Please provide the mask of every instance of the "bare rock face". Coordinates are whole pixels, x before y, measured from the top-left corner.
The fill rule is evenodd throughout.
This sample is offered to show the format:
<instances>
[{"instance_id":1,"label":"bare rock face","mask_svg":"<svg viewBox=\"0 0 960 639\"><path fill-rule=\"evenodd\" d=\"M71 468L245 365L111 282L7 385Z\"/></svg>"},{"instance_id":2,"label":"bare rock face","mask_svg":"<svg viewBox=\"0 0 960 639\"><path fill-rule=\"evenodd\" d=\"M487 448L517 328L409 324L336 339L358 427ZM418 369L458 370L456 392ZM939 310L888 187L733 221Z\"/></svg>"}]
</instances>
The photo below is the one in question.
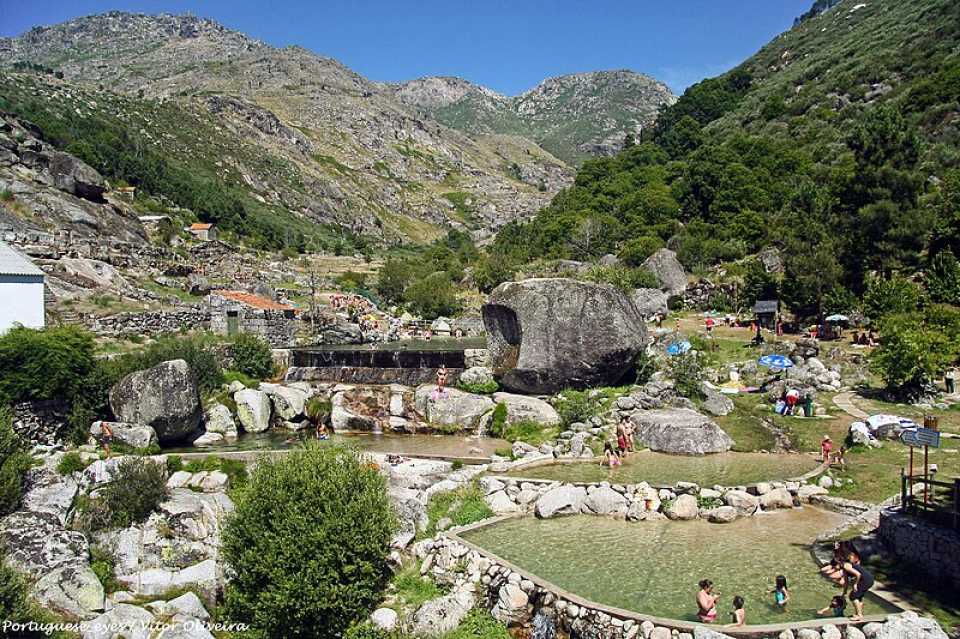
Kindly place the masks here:
<instances>
[{"instance_id":1,"label":"bare rock face","mask_svg":"<svg viewBox=\"0 0 960 639\"><path fill-rule=\"evenodd\" d=\"M636 428L636 439L653 450L659 452L688 455L701 455L728 451L734 442L718 425L705 416L694 410L681 408L679 409L644 410L633 413L630 418Z\"/></svg>"},{"instance_id":2,"label":"bare rock face","mask_svg":"<svg viewBox=\"0 0 960 639\"><path fill-rule=\"evenodd\" d=\"M482 311L488 338L488 347L494 373L505 388L521 393L536 394L554 393L565 388L612 384L620 380L629 369L645 342L646 328L642 317L634 305L622 292L611 286L560 278L508 282L496 287Z\"/></svg>"},{"instance_id":3,"label":"bare rock face","mask_svg":"<svg viewBox=\"0 0 960 639\"><path fill-rule=\"evenodd\" d=\"M151 368L129 374L120 380L109 392L110 407L120 421L151 426L155 432L160 443L175 442L186 438L198 429L202 415L202 409L198 390L187 362L183 360L171 360L159 364Z\"/></svg>"}]
</instances>

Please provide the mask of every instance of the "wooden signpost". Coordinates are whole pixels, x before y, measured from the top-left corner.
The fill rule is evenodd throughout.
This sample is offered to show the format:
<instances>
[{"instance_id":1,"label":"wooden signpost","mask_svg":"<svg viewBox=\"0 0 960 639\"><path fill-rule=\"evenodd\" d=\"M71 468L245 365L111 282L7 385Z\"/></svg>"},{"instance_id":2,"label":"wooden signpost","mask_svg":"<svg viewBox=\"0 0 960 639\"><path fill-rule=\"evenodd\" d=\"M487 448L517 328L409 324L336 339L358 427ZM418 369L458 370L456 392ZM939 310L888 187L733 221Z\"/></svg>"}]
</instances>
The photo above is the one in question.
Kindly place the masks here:
<instances>
[{"instance_id":1,"label":"wooden signpost","mask_svg":"<svg viewBox=\"0 0 960 639\"><path fill-rule=\"evenodd\" d=\"M909 470L909 496L912 500L913 494L914 448L923 446L924 452L924 505L928 504L928 488L929 470L928 455L930 447L939 448L940 444L940 433L938 429L938 418L929 415L924 418L924 427L919 428L915 431L907 431L901 434L901 441L910 447Z\"/></svg>"}]
</instances>

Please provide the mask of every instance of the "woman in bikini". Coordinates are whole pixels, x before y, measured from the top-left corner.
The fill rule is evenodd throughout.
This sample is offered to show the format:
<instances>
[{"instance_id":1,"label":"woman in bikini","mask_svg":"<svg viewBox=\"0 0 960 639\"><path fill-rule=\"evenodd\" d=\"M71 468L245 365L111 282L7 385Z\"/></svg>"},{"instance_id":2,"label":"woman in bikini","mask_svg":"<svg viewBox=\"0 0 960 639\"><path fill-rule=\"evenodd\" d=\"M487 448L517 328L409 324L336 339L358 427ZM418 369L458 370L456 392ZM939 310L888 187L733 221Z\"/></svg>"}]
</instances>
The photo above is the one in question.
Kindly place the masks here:
<instances>
[{"instance_id":1,"label":"woman in bikini","mask_svg":"<svg viewBox=\"0 0 960 639\"><path fill-rule=\"evenodd\" d=\"M698 617L702 623L711 623L715 621L717 616L717 610L716 605L720 597L719 593L714 594L713 589L713 582L708 579L700 581L699 585L700 589L697 595L696 599L698 607Z\"/></svg>"}]
</instances>

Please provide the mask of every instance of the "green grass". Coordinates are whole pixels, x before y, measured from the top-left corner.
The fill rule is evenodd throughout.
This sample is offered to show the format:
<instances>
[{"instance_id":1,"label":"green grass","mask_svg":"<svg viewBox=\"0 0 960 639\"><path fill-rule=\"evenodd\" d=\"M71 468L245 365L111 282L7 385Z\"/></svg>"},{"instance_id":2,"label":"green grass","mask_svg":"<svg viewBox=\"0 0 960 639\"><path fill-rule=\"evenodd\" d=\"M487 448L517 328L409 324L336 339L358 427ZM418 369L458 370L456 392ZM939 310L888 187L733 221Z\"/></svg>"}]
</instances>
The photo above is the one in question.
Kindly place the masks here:
<instances>
[{"instance_id":1,"label":"green grass","mask_svg":"<svg viewBox=\"0 0 960 639\"><path fill-rule=\"evenodd\" d=\"M443 590L433 581L421 576L418 562L411 562L405 566L393 576L389 589L395 598L392 607L399 611L415 609L427 601L443 595Z\"/></svg>"},{"instance_id":2,"label":"green grass","mask_svg":"<svg viewBox=\"0 0 960 639\"><path fill-rule=\"evenodd\" d=\"M555 440L560 431L559 426L547 426L532 420L521 420L511 424L506 424L502 434L502 438L510 442L521 441L534 446L538 446L549 441Z\"/></svg>"},{"instance_id":3,"label":"green grass","mask_svg":"<svg viewBox=\"0 0 960 639\"><path fill-rule=\"evenodd\" d=\"M314 154L312 157L316 162L338 174L346 176L351 174L355 171L350 167L342 163L332 156L320 154Z\"/></svg>"},{"instance_id":4,"label":"green grass","mask_svg":"<svg viewBox=\"0 0 960 639\"><path fill-rule=\"evenodd\" d=\"M191 473L221 471L229 477L231 490L243 488L247 484L248 472L245 463L239 460L223 458L218 456L209 456L184 462L178 456L170 456L168 460L168 472L175 472L179 470L184 470Z\"/></svg>"},{"instance_id":5,"label":"green grass","mask_svg":"<svg viewBox=\"0 0 960 639\"><path fill-rule=\"evenodd\" d=\"M421 536L425 538L433 537L437 532L437 526L441 519L448 518L452 521L453 526L460 526L470 524L493 516L494 513L487 504L481 491L475 482L454 491L439 493L432 496L427 506L428 526Z\"/></svg>"}]
</instances>

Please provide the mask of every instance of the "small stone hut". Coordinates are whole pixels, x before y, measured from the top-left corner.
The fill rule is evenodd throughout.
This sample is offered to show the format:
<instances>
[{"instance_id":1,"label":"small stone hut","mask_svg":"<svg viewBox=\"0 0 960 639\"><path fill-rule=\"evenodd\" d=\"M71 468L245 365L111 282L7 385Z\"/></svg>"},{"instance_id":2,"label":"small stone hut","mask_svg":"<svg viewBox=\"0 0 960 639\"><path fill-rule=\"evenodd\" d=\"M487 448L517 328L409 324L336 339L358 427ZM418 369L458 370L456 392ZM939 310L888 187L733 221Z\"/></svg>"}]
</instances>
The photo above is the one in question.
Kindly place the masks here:
<instances>
[{"instance_id":1,"label":"small stone hut","mask_svg":"<svg viewBox=\"0 0 960 639\"><path fill-rule=\"evenodd\" d=\"M271 299L243 291L225 290L215 290L208 295L207 302L210 309L210 330L218 334L230 336L243 332L255 334L261 336L275 348L286 347L293 345L297 331L297 311L293 306L275 301Z\"/></svg>"}]
</instances>

